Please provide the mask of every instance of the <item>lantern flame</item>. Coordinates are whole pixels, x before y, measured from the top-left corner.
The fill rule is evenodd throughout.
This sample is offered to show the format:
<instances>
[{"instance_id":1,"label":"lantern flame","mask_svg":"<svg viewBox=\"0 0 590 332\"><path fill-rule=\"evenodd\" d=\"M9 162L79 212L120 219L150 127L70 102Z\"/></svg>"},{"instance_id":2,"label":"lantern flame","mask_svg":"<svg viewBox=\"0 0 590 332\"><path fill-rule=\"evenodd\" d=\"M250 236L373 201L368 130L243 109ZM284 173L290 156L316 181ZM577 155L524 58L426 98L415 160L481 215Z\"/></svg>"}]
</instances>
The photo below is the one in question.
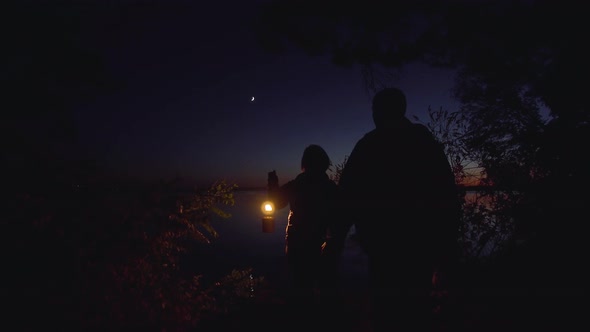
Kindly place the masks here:
<instances>
[{"instance_id":1,"label":"lantern flame","mask_svg":"<svg viewBox=\"0 0 590 332\"><path fill-rule=\"evenodd\" d=\"M268 215L272 215L274 212L274 205L273 203L269 201L264 201L261 207L261 209L263 214Z\"/></svg>"}]
</instances>

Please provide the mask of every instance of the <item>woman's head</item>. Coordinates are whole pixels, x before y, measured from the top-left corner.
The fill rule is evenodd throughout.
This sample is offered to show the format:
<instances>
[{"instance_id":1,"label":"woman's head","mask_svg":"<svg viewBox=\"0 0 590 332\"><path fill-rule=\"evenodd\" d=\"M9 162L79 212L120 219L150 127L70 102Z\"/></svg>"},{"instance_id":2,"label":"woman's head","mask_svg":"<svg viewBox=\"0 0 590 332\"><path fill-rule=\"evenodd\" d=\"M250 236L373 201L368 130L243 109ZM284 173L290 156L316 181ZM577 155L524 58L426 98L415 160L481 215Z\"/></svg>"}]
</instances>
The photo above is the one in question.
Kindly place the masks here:
<instances>
[{"instance_id":1,"label":"woman's head","mask_svg":"<svg viewBox=\"0 0 590 332\"><path fill-rule=\"evenodd\" d=\"M301 161L301 168L303 171L318 172L326 172L331 164L328 154L321 146L314 144L307 146L304 152Z\"/></svg>"}]
</instances>

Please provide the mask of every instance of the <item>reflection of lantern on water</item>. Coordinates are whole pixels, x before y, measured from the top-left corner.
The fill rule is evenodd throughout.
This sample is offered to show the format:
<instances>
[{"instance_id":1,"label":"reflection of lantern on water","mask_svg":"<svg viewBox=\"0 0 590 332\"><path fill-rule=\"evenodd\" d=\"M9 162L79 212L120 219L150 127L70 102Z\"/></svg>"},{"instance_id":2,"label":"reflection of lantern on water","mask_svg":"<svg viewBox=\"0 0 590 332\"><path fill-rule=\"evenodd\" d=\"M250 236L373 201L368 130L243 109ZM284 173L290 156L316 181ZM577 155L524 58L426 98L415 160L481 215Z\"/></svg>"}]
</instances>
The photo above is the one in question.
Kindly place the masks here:
<instances>
[{"instance_id":1,"label":"reflection of lantern on water","mask_svg":"<svg viewBox=\"0 0 590 332\"><path fill-rule=\"evenodd\" d=\"M274 204L270 201L266 201L262 204L261 208L263 215L264 215L262 219L262 231L265 233L270 233L274 232Z\"/></svg>"}]
</instances>

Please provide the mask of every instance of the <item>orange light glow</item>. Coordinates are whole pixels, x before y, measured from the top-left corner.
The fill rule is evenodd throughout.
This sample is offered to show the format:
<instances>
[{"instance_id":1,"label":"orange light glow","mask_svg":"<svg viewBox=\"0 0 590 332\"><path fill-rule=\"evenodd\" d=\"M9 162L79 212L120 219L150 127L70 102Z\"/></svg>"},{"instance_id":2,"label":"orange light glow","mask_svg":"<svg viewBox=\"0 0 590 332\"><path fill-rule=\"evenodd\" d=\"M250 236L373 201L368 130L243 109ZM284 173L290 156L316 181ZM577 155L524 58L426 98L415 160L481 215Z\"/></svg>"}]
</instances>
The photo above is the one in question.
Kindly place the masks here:
<instances>
[{"instance_id":1,"label":"orange light glow","mask_svg":"<svg viewBox=\"0 0 590 332\"><path fill-rule=\"evenodd\" d=\"M264 201L261 207L261 209L263 214L268 215L272 215L274 212L274 205L273 203L269 201Z\"/></svg>"}]
</instances>

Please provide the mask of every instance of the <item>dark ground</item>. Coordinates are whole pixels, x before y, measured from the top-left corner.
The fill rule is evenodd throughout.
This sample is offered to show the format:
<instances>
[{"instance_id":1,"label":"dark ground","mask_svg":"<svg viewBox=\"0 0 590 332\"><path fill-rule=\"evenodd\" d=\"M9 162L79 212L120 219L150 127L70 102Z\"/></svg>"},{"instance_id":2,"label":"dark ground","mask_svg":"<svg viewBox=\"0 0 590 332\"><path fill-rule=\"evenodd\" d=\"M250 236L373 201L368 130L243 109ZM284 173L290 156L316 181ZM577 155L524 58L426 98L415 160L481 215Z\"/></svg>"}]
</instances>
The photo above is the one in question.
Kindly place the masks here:
<instances>
[{"instance_id":1,"label":"dark ground","mask_svg":"<svg viewBox=\"0 0 590 332\"><path fill-rule=\"evenodd\" d=\"M479 331L483 332L502 331L580 331L588 329L588 315L586 298L582 298L579 294L572 294L564 291L550 295L535 295L525 294L520 290L496 289L475 289L466 294L453 297L454 305L445 309L454 311L455 317L451 319L442 319L435 323L432 331ZM258 331L300 331L305 328L314 329L324 327L331 331L359 331L367 332L372 331L370 323L370 308L366 291L347 290L334 308L334 316L326 322L329 313L325 307L318 313L298 317L288 310L286 304L282 301L255 303L249 308L214 325L213 331L231 331L249 327ZM395 311L390 318L395 319Z\"/></svg>"},{"instance_id":2,"label":"dark ground","mask_svg":"<svg viewBox=\"0 0 590 332\"><path fill-rule=\"evenodd\" d=\"M502 281L504 275L517 272L506 268L502 273L482 268L464 267L458 287L449 290L441 305L441 313L436 318L431 331L495 332L540 330L545 331L579 331L588 329L589 306L586 288L576 288L572 285L562 284L557 287L544 287L533 281L527 283L511 283ZM277 297L258 294L247 308L212 325L211 331L232 331L245 328L260 331L301 331L306 329L348 332L371 332L370 317L371 310L368 299L366 271L366 259L356 246L348 246L343 263L341 295L333 306L321 306L315 311L309 311L299 315L289 310L284 300L285 275L278 262L268 276L269 281L274 282ZM395 319L395 312L391 312L391 318ZM405 331L413 330L409 326Z\"/></svg>"}]
</instances>

